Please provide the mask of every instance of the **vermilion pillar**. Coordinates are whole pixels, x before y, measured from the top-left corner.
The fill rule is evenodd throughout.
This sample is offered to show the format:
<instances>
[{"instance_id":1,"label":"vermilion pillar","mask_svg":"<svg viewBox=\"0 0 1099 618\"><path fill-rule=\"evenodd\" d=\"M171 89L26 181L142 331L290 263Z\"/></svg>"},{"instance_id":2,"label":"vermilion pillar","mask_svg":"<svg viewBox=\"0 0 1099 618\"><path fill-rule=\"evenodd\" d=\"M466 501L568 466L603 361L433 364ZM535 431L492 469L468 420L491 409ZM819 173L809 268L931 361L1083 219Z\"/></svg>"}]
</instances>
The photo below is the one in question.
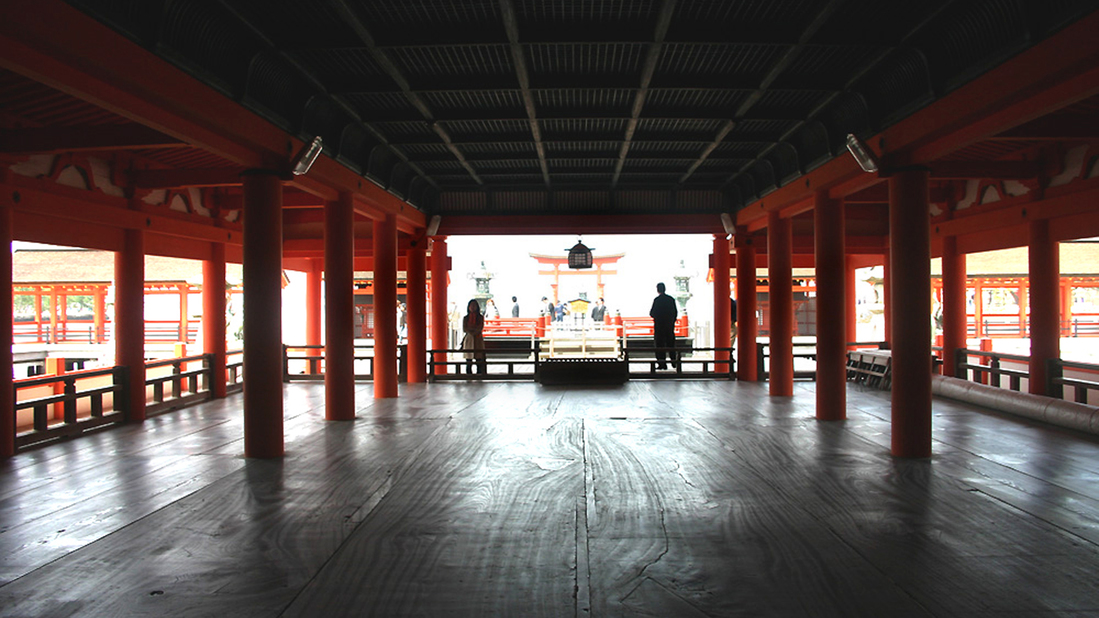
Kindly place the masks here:
<instances>
[{"instance_id":1,"label":"vermilion pillar","mask_svg":"<svg viewBox=\"0 0 1099 618\"><path fill-rule=\"evenodd\" d=\"M957 248L957 238L953 236L945 236L942 242L942 287L943 291L942 306L943 341L943 376L964 377L955 375L955 366L956 350L966 348L967 333L966 312L966 258L964 254L960 254Z\"/></svg>"},{"instance_id":2,"label":"vermilion pillar","mask_svg":"<svg viewBox=\"0 0 1099 618\"><path fill-rule=\"evenodd\" d=\"M268 458L282 457L284 453L282 373L281 293L282 289L282 188L280 180L275 173L267 170L250 170L243 175L243 241L244 339L243 345L244 413L245 457Z\"/></svg>"},{"instance_id":3,"label":"vermilion pillar","mask_svg":"<svg viewBox=\"0 0 1099 618\"><path fill-rule=\"evenodd\" d=\"M901 457L928 457L931 453L931 361L930 210L927 169L908 169L896 172L889 180L890 250L889 257L892 316L894 328L890 336L892 344L892 454Z\"/></svg>"},{"instance_id":4,"label":"vermilion pillar","mask_svg":"<svg viewBox=\"0 0 1099 618\"><path fill-rule=\"evenodd\" d=\"M759 380L756 361L756 342L758 333L756 275L756 250L751 244L751 239L744 228L738 227L735 238L736 250L736 277L738 337L737 354L737 372L738 380L755 381Z\"/></svg>"},{"instance_id":5,"label":"vermilion pillar","mask_svg":"<svg viewBox=\"0 0 1099 618\"><path fill-rule=\"evenodd\" d=\"M793 322L792 277L792 241L790 220L779 216L779 212L769 212L768 217L768 264L770 315L770 344L769 391L772 396L791 396L793 392L793 367L792 344Z\"/></svg>"},{"instance_id":6,"label":"vermilion pillar","mask_svg":"<svg viewBox=\"0 0 1099 618\"><path fill-rule=\"evenodd\" d=\"M842 420L846 418L846 309L845 214L842 202L829 198L825 192L815 195L814 223L817 306L816 416L818 420Z\"/></svg>"},{"instance_id":7,"label":"vermilion pillar","mask_svg":"<svg viewBox=\"0 0 1099 618\"><path fill-rule=\"evenodd\" d=\"M375 398L390 398L398 396L397 356L397 326L396 322L397 292L397 232L395 215L389 214L382 219L375 220L373 225L374 257L374 318L375 322L374 377L374 388Z\"/></svg>"},{"instance_id":8,"label":"vermilion pillar","mask_svg":"<svg viewBox=\"0 0 1099 618\"><path fill-rule=\"evenodd\" d=\"M211 374L212 378L211 390L216 398L226 397L226 354L227 350L226 337L226 270L225 247L224 243L211 243L211 257L203 262L203 284L202 291L203 315L202 320L204 353L212 356Z\"/></svg>"},{"instance_id":9,"label":"vermilion pillar","mask_svg":"<svg viewBox=\"0 0 1099 618\"><path fill-rule=\"evenodd\" d=\"M431 340L433 349L441 350L448 348L447 280L449 264L445 237L434 237L432 241L431 270ZM446 361L448 356L444 353L436 353L434 359L435 363L434 370L435 375L445 375L447 371Z\"/></svg>"},{"instance_id":10,"label":"vermilion pillar","mask_svg":"<svg viewBox=\"0 0 1099 618\"><path fill-rule=\"evenodd\" d=\"M122 250L115 253L115 344L116 364L128 368L129 383L126 401L129 422L140 422L145 420L146 389L145 383L146 375L144 351L144 234L142 230L124 230Z\"/></svg>"},{"instance_id":11,"label":"vermilion pillar","mask_svg":"<svg viewBox=\"0 0 1099 618\"><path fill-rule=\"evenodd\" d=\"M713 288L714 298L714 346L718 348L728 347L730 343L732 321L730 299L730 248L728 238L723 234L715 235L713 241L713 258L714 280ZM728 361L730 354L725 351L716 351L715 356L715 370L729 369L727 365L721 365L721 361Z\"/></svg>"},{"instance_id":12,"label":"vermilion pillar","mask_svg":"<svg viewBox=\"0 0 1099 618\"><path fill-rule=\"evenodd\" d=\"M407 382L412 383L423 383L426 377L426 239L419 241L409 249L407 264L406 318L407 330Z\"/></svg>"},{"instance_id":13,"label":"vermilion pillar","mask_svg":"<svg viewBox=\"0 0 1099 618\"><path fill-rule=\"evenodd\" d=\"M305 345L316 346L322 345L322 283L323 259L309 259L308 264L308 269L306 273L305 310ZM306 356L321 356L322 350L310 348Z\"/></svg>"},{"instance_id":14,"label":"vermilion pillar","mask_svg":"<svg viewBox=\"0 0 1099 618\"><path fill-rule=\"evenodd\" d=\"M1059 358L1060 318L1059 314L1060 290L1059 246L1050 236L1048 220L1039 220L1029 223L1029 270L1031 310L1030 319L1030 335L1031 347L1029 369L1029 393L1044 395L1058 395L1047 391L1047 361Z\"/></svg>"},{"instance_id":15,"label":"vermilion pillar","mask_svg":"<svg viewBox=\"0 0 1099 618\"><path fill-rule=\"evenodd\" d=\"M324 242L326 278L325 293L325 320L326 332L324 381L325 385L325 416L327 420L353 420L355 416L354 333L354 207L351 193L340 193L338 200L327 202L325 208ZM375 290L379 289L375 272ZM377 342L377 315L375 329Z\"/></svg>"},{"instance_id":16,"label":"vermilion pillar","mask_svg":"<svg viewBox=\"0 0 1099 618\"><path fill-rule=\"evenodd\" d=\"M11 208L0 205L0 458L9 458L15 454L15 421L12 347L13 343L13 262L11 248L13 237L13 220Z\"/></svg>"},{"instance_id":17,"label":"vermilion pillar","mask_svg":"<svg viewBox=\"0 0 1099 618\"><path fill-rule=\"evenodd\" d=\"M94 296L94 325L95 333L93 339L94 343L103 343L105 339L104 328L106 309L104 290L97 286Z\"/></svg>"},{"instance_id":18,"label":"vermilion pillar","mask_svg":"<svg viewBox=\"0 0 1099 618\"><path fill-rule=\"evenodd\" d=\"M858 342L857 325L857 270L851 257L847 256L845 262L845 335L848 342L853 343Z\"/></svg>"},{"instance_id":19,"label":"vermilion pillar","mask_svg":"<svg viewBox=\"0 0 1099 618\"><path fill-rule=\"evenodd\" d=\"M882 279L883 293L883 313L884 339L887 343L892 341L892 329L893 317L892 306L893 306L892 287L893 279L891 271L890 254L885 255L883 266L883 275Z\"/></svg>"}]
</instances>

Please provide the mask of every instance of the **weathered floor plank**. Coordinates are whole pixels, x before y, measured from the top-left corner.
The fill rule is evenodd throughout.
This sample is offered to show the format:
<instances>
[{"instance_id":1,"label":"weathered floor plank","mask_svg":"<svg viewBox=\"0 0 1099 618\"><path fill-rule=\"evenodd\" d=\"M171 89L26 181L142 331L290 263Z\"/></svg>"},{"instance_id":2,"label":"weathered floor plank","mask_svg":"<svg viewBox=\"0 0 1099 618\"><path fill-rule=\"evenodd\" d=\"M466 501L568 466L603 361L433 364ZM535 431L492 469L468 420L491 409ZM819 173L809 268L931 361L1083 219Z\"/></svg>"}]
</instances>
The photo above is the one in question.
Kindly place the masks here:
<instances>
[{"instance_id":1,"label":"weathered floor plank","mask_svg":"<svg viewBox=\"0 0 1099 618\"><path fill-rule=\"evenodd\" d=\"M0 616L493 616L1031 616L1099 616L1099 440L937 399L931 460L898 460L889 456L889 393L851 388L848 421L822 424L814 419L814 385L799 383L792 398L771 399L765 385L721 382L634 381L620 387L548 388L526 383L403 385L400 399L373 400L370 384L359 384L356 422L324 422L322 385L300 383L285 387L287 458L275 462L242 459L240 395L23 454L0 465Z\"/></svg>"}]
</instances>

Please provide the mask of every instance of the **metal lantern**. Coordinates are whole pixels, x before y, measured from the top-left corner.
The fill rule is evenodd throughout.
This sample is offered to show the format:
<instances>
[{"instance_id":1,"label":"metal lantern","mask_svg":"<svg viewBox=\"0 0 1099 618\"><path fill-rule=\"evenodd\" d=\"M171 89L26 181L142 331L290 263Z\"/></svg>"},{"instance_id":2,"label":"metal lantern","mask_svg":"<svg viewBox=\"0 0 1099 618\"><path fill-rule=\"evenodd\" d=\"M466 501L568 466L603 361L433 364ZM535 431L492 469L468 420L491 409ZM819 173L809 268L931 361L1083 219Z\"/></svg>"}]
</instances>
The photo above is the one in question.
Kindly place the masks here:
<instances>
[{"instance_id":1,"label":"metal lantern","mask_svg":"<svg viewBox=\"0 0 1099 618\"><path fill-rule=\"evenodd\" d=\"M568 265L570 269L587 269L593 267L593 261L592 250L578 240L577 244L572 247L569 251L568 260Z\"/></svg>"}]
</instances>

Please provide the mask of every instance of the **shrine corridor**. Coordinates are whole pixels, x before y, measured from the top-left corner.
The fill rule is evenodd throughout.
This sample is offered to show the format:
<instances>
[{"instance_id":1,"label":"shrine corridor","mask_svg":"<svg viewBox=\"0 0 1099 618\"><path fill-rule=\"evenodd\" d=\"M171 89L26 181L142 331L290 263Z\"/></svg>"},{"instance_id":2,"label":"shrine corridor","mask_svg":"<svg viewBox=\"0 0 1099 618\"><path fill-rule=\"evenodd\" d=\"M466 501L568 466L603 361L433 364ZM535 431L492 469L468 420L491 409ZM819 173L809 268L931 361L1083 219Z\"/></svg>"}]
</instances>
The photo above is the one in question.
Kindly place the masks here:
<instances>
[{"instance_id":1,"label":"shrine corridor","mask_svg":"<svg viewBox=\"0 0 1099 618\"><path fill-rule=\"evenodd\" d=\"M359 418L353 422L324 422L322 385L297 384L285 387L287 455L283 460L244 460L240 395L16 456L0 463L0 615L6 616L724 616L1099 616L1099 441L936 399L933 459L905 460L889 456L889 393L851 389L846 422L821 423L813 419L814 385L797 383L794 398L768 398L765 383L634 381L616 388L548 388L529 383L402 385L401 399L374 401L370 384L358 384Z\"/></svg>"}]
</instances>

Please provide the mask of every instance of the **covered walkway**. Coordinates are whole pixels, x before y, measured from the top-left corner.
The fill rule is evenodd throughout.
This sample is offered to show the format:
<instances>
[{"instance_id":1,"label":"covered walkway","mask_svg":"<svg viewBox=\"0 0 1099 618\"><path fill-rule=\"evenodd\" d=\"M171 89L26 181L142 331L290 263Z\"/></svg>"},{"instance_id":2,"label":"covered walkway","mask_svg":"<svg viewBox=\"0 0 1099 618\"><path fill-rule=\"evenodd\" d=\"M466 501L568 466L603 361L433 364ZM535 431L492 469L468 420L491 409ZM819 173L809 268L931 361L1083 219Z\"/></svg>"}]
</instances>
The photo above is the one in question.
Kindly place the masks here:
<instances>
[{"instance_id":1,"label":"covered walkway","mask_svg":"<svg viewBox=\"0 0 1099 618\"><path fill-rule=\"evenodd\" d=\"M633 381L621 387L555 389L526 383L402 385L399 398L373 399L370 384L358 384L357 421L326 423L322 384L285 385L286 458L243 459L241 394L26 453L0 462L0 616L357 616L370 615L661 616L1082 616L1099 608L1099 440L934 399L934 455L926 460L890 456L889 393L848 388L848 420L835 423L816 422L814 383L795 383L793 398L769 398L765 383Z\"/></svg>"}]
</instances>

